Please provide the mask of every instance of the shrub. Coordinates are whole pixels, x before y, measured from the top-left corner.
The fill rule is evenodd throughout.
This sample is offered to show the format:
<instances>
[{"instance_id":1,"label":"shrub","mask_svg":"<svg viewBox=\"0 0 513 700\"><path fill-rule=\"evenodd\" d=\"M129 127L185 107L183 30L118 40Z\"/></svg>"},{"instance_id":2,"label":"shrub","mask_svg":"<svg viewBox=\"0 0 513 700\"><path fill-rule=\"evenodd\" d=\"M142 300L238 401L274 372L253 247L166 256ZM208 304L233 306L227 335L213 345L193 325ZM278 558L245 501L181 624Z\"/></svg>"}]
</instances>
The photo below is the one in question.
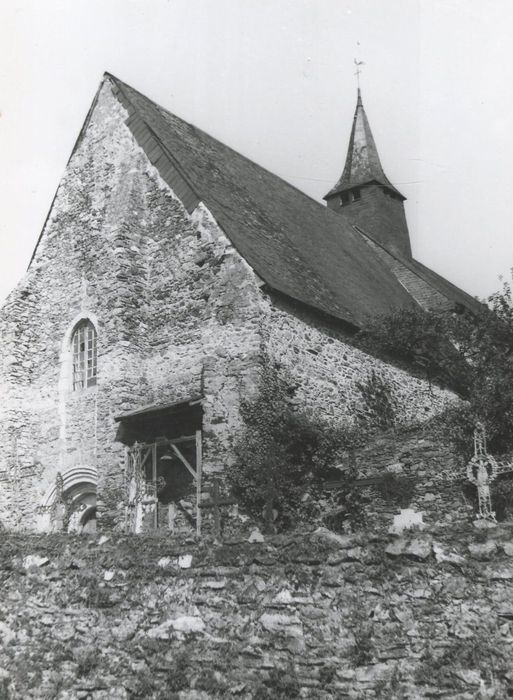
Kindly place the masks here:
<instances>
[{"instance_id":1,"label":"shrub","mask_svg":"<svg viewBox=\"0 0 513 700\"><path fill-rule=\"evenodd\" d=\"M353 469L343 471L343 478L342 485L337 489L328 497L318 502L319 506L322 510L322 523L332 530L339 531L346 529L347 527L351 530L358 530L364 527L366 522L366 506L369 500L369 495L361 488L356 483L356 471Z\"/></svg>"},{"instance_id":2,"label":"shrub","mask_svg":"<svg viewBox=\"0 0 513 700\"><path fill-rule=\"evenodd\" d=\"M395 425L397 408L395 399L391 388L385 379L374 371L372 371L368 378L364 381L355 382L357 387L361 393L364 406L365 412L359 416L360 422L369 428L387 429Z\"/></svg>"},{"instance_id":3,"label":"shrub","mask_svg":"<svg viewBox=\"0 0 513 700\"><path fill-rule=\"evenodd\" d=\"M234 446L234 461L227 469L227 478L236 497L250 514L259 520L263 520L266 531L272 531L278 526L283 529L293 526L301 520L310 520L319 516L318 500L325 480L335 465L341 462L348 449L363 441L363 432L341 427L337 431L306 412L297 411L292 403L295 391L293 381L267 360L263 365L258 394L254 399L242 402L241 411L243 426ZM349 476L346 480L350 484L353 476Z\"/></svg>"},{"instance_id":4,"label":"shrub","mask_svg":"<svg viewBox=\"0 0 513 700\"><path fill-rule=\"evenodd\" d=\"M449 410L445 419L446 432L462 455L468 458L472 443L471 436L477 418L484 423L487 429L489 450L499 455L513 450L513 327L513 298L510 286L504 282L502 290L488 298L488 306L483 306L482 312L475 315L469 312L437 314L420 310L399 310L389 315L375 318L366 329L356 336L356 343L365 350L388 359L393 358L408 365L430 381L453 390L468 403Z\"/></svg>"},{"instance_id":5,"label":"shrub","mask_svg":"<svg viewBox=\"0 0 513 700\"><path fill-rule=\"evenodd\" d=\"M499 477L496 481L492 483L491 492L492 503L496 514L497 520L502 521L513 518L513 479L510 474Z\"/></svg>"}]
</instances>

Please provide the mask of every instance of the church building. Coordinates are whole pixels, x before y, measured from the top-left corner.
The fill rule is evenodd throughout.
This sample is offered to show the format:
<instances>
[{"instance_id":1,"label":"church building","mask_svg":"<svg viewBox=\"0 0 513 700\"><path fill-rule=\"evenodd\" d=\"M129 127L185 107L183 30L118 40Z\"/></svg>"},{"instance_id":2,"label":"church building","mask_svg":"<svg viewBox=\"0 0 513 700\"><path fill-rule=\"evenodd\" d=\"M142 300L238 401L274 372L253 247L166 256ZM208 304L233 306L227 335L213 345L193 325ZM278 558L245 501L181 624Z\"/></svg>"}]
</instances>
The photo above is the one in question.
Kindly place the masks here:
<instances>
[{"instance_id":1,"label":"church building","mask_svg":"<svg viewBox=\"0 0 513 700\"><path fill-rule=\"evenodd\" d=\"M0 311L0 524L12 529L91 531L96 527L134 532L156 528L172 529L185 520L200 533L202 508L232 458L232 445L241 427L240 402L255 393L264 357L295 379L297 403L334 425L352 421L362 408L361 382L375 373L384 379L394 392L403 425L432 417L453 400L452 394L354 347L350 338L373 317L405 306L447 312L465 309L478 312L481 304L413 258L401 192L386 178L359 92L343 174L320 204L245 157L161 107L110 74L105 74L75 145L27 271Z\"/></svg>"}]
</instances>

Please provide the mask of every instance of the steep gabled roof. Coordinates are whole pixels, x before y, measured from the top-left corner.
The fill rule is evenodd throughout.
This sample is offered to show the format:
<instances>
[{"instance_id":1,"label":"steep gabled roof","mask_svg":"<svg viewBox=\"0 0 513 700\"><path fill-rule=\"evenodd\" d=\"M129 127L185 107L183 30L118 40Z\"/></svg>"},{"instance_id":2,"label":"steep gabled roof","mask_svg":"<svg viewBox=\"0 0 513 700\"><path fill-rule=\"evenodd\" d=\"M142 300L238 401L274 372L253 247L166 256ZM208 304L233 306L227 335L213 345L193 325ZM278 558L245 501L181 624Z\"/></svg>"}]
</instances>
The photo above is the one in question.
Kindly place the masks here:
<instances>
[{"instance_id":1,"label":"steep gabled roof","mask_svg":"<svg viewBox=\"0 0 513 700\"><path fill-rule=\"evenodd\" d=\"M128 112L126 123L150 160L190 213L203 201L234 246L269 288L356 327L363 327L372 316L389 313L393 308L417 306L419 301L405 283L404 270L430 286L447 300L447 309L460 304L476 312L480 304L453 285L415 261L401 261L401 265L385 264L375 245L370 246L368 234L354 227L344 216L315 201L286 182L194 126L165 110L137 91L108 73L103 79L109 83L113 93ZM79 147L96 102L95 98L74 150Z\"/></svg>"},{"instance_id":2,"label":"steep gabled roof","mask_svg":"<svg viewBox=\"0 0 513 700\"><path fill-rule=\"evenodd\" d=\"M465 308L476 314L480 313L483 309L483 305L477 300L416 260L412 258L401 257L373 239L371 235L358 226L354 226L355 230L362 235L363 239L369 244L380 258L386 264L397 279L422 308L433 311L448 311L457 307Z\"/></svg>"},{"instance_id":3,"label":"steep gabled roof","mask_svg":"<svg viewBox=\"0 0 513 700\"><path fill-rule=\"evenodd\" d=\"M340 178L335 185L324 198L326 199L334 195L350 188L372 182L376 182L385 186L404 200L405 198L391 183L386 176L382 167L377 149L363 105L360 88L358 88L357 104L354 116L344 170Z\"/></svg>"},{"instance_id":4,"label":"steep gabled roof","mask_svg":"<svg viewBox=\"0 0 513 700\"><path fill-rule=\"evenodd\" d=\"M168 172L179 170L186 198L192 192L205 204L238 251L269 287L358 327L374 314L388 312L390 308L415 304L412 298L344 218L305 195L284 181L194 126L165 110L134 89L112 76L106 76L112 83L114 92L130 113L128 124L141 145L150 144L152 161ZM156 156L156 143L162 154Z\"/></svg>"}]
</instances>

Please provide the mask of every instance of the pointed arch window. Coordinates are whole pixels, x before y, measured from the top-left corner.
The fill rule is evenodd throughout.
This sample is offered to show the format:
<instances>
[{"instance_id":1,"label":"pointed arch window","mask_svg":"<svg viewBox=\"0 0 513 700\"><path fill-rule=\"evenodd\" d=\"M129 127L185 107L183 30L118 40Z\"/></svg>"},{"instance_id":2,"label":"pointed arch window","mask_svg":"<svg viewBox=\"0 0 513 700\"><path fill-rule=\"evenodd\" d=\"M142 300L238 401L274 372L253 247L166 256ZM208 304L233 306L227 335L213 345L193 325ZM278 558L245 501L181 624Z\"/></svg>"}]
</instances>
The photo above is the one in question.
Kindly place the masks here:
<instances>
[{"instance_id":1,"label":"pointed arch window","mask_svg":"<svg viewBox=\"0 0 513 700\"><path fill-rule=\"evenodd\" d=\"M78 390L96 385L97 377L97 334L94 325L88 320L84 320L77 325L74 331L71 344L73 356L73 391Z\"/></svg>"}]
</instances>

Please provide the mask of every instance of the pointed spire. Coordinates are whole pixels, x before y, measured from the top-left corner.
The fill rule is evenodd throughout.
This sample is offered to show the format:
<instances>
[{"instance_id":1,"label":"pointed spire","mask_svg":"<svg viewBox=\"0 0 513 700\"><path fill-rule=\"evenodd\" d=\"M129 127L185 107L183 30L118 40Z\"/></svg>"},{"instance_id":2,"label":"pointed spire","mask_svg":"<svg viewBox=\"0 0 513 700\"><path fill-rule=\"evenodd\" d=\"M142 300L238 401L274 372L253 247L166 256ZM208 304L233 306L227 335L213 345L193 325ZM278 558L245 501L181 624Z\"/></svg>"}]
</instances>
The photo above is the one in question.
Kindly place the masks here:
<instances>
[{"instance_id":1,"label":"pointed spire","mask_svg":"<svg viewBox=\"0 0 513 700\"><path fill-rule=\"evenodd\" d=\"M372 182L376 182L388 188L404 200L404 196L392 185L384 173L373 136L370 127L363 105L360 87L358 87L356 108L354 116L349 145L344 169L340 178L336 184L325 197L325 199L344 190Z\"/></svg>"}]
</instances>

